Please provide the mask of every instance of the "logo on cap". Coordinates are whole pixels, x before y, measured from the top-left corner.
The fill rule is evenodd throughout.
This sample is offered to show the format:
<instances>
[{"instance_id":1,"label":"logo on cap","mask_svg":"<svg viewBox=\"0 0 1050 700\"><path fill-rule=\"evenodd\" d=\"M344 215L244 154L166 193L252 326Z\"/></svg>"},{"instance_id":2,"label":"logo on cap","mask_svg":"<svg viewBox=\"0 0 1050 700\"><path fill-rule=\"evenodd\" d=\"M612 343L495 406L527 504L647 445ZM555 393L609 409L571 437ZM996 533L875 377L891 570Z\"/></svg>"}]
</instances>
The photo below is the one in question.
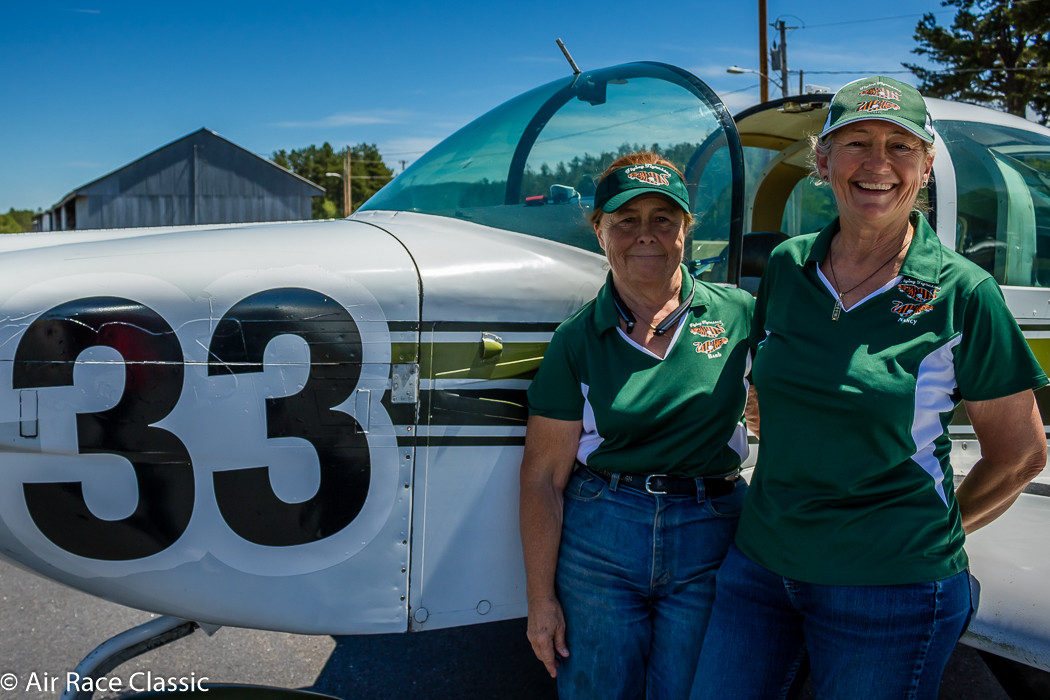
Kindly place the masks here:
<instances>
[{"instance_id":1,"label":"logo on cap","mask_svg":"<svg viewBox=\"0 0 1050 700\"><path fill-rule=\"evenodd\" d=\"M924 101L915 88L890 78L880 76L860 79L843 86L835 95L819 138L824 138L832 131L852 121L866 119L878 119L895 123L929 143L933 142L932 122Z\"/></svg>"},{"instance_id":2,"label":"logo on cap","mask_svg":"<svg viewBox=\"0 0 1050 700\"><path fill-rule=\"evenodd\" d=\"M898 111L901 109L900 105L886 100L874 100L858 104L856 108L858 112L873 112Z\"/></svg>"},{"instance_id":3,"label":"logo on cap","mask_svg":"<svg viewBox=\"0 0 1050 700\"><path fill-rule=\"evenodd\" d=\"M901 92L891 89L883 85L877 83L865 87L860 90L859 95L875 97L883 99L901 101Z\"/></svg>"}]
</instances>

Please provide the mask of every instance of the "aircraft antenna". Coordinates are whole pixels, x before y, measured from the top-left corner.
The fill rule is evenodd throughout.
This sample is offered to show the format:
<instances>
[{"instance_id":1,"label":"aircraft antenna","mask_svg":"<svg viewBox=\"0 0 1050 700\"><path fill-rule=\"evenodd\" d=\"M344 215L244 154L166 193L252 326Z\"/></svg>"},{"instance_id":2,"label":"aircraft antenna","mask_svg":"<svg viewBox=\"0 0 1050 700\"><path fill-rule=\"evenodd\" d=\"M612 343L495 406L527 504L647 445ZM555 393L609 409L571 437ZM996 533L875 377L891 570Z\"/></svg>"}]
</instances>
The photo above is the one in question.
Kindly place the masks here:
<instances>
[{"instance_id":1,"label":"aircraft antenna","mask_svg":"<svg viewBox=\"0 0 1050 700\"><path fill-rule=\"evenodd\" d=\"M557 38L556 43L561 50L564 56L570 65L575 75L579 75L581 71L571 56L561 38Z\"/></svg>"}]
</instances>

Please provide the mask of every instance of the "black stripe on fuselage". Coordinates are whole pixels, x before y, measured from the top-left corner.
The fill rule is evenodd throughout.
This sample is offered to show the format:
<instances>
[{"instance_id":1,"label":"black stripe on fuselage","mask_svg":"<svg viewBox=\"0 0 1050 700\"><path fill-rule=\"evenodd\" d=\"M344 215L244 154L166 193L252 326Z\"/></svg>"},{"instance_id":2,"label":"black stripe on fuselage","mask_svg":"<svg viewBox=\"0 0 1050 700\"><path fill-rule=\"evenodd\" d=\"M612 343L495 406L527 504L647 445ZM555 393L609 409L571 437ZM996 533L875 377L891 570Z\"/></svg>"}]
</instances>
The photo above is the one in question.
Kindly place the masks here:
<instances>
[{"instance_id":1,"label":"black stripe on fuselage","mask_svg":"<svg viewBox=\"0 0 1050 700\"><path fill-rule=\"evenodd\" d=\"M416 435L412 436L397 436L398 447L504 447L525 446L525 435L492 436L432 435Z\"/></svg>"},{"instance_id":2,"label":"black stripe on fuselage","mask_svg":"<svg viewBox=\"0 0 1050 700\"><path fill-rule=\"evenodd\" d=\"M389 390L383 394L382 403L394 425L415 425L417 421L423 424L446 426L489 426L524 427L528 419L526 389L487 388L480 389L454 388L449 389L423 390L419 391L419 415L417 419L416 404L395 404L391 402Z\"/></svg>"},{"instance_id":3,"label":"black stripe on fuselage","mask_svg":"<svg viewBox=\"0 0 1050 700\"><path fill-rule=\"evenodd\" d=\"M426 391L421 392L421 414L429 418L426 422L432 425L525 426L528 416L526 390L518 389L489 388L485 389L451 388Z\"/></svg>"},{"instance_id":4,"label":"black stripe on fuselage","mask_svg":"<svg viewBox=\"0 0 1050 700\"><path fill-rule=\"evenodd\" d=\"M387 321L388 326L390 333L405 332L419 332L421 324L417 321Z\"/></svg>"},{"instance_id":5,"label":"black stripe on fuselage","mask_svg":"<svg viewBox=\"0 0 1050 700\"><path fill-rule=\"evenodd\" d=\"M483 321L479 322L469 321L439 321L422 324L425 331L432 332L552 332L558 327L559 323L540 322L495 322Z\"/></svg>"}]
</instances>

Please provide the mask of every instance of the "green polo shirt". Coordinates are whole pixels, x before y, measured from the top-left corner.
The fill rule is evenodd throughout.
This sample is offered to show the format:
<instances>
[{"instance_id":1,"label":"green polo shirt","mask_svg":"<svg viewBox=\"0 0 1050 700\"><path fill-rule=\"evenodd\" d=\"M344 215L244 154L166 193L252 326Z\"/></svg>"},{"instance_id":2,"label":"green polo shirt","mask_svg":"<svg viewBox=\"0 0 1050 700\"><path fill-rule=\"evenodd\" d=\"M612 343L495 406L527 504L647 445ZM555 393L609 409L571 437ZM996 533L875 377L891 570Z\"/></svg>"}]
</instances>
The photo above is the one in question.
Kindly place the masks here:
<instances>
[{"instance_id":1,"label":"green polo shirt","mask_svg":"<svg viewBox=\"0 0 1050 700\"><path fill-rule=\"evenodd\" d=\"M631 473L665 473L691 477L722 474L738 468L747 451L746 431L741 422L750 366L749 334L754 302L747 292L694 280L683 265L682 300L695 288L692 304L679 325L663 360L632 342L621 329L608 282L593 299L557 328L528 393L530 414L566 421L583 420L583 430L577 455L578 461L600 470Z\"/></svg>"},{"instance_id":2,"label":"green polo shirt","mask_svg":"<svg viewBox=\"0 0 1050 700\"><path fill-rule=\"evenodd\" d=\"M835 297L817 271L838 228L838 220L817 234L796 237L780 245L771 256L758 294L752 343L756 347L753 374L761 411L761 436L758 459L735 542L751 559L780 575L807 582L837 585L888 585L940 580L967 567L959 509L953 489L948 424L960 400L993 400L1047 383L993 278L966 259L942 245L924 218L913 214L916 231L897 279L832 320Z\"/></svg>"}]
</instances>

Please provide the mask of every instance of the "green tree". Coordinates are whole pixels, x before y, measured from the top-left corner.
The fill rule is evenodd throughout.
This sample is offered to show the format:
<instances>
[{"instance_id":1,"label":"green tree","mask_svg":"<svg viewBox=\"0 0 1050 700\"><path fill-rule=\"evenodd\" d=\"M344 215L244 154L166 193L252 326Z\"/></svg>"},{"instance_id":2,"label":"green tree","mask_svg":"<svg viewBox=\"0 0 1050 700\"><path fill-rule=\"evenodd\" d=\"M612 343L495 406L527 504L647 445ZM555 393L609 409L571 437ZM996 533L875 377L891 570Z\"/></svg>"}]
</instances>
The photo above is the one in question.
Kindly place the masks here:
<instances>
[{"instance_id":1,"label":"green tree","mask_svg":"<svg viewBox=\"0 0 1050 700\"><path fill-rule=\"evenodd\" d=\"M912 52L929 58L932 62L948 66L947 70L932 70L912 64L903 64L923 82L918 88L927 96L957 99L964 102L992 104L1024 118L1029 107L1038 114L1041 122L1047 124L1050 113L1050 0L942 0L942 6L959 8L950 29L938 26L933 13L926 13L916 27L914 37L920 44Z\"/></svg>"},{"instance_id":2,"label":"green tree","mask_svg":"<svg viewBox=\"0 0 1050 700\"><path fill-rule=\"evenodd\" d=\"M32 210L17 210L10 208L7 214L0 214L0 234L5 233L15 233L31 231L33 214Z\"/></svg>"},{"instance_id":3,"label":"green tree","mask_svg":"<svg viewBox=\"0 0 1050 700\"><path fill-rule=\"evenodd\" d=\"M345 216L344 209L343 181L341 176L344 172L346 149L337 151L326 141L319 147L314 145L290 151L280 150L273 153L272 158L273 162L325 188L325 197L314 199L312 207L312 218L340 218ZM351 206L353 211L393 178L393 171L385 165L375 144L362 143L350 148L351 174ZM340 176L326 174L339 172Z\"/></svg>"},{"instance_id":4,"label":"green tree","mask_svg":"<svg viewBox=\"0 0 1050 700\"><path fill-rule=\"evenodd\" d=\"M392 179L394 175L393 171L385 164L375 144L361 143L351 148L351 198L352 210L356 210L363 203Z\"/></svg>"}]
</instances>

